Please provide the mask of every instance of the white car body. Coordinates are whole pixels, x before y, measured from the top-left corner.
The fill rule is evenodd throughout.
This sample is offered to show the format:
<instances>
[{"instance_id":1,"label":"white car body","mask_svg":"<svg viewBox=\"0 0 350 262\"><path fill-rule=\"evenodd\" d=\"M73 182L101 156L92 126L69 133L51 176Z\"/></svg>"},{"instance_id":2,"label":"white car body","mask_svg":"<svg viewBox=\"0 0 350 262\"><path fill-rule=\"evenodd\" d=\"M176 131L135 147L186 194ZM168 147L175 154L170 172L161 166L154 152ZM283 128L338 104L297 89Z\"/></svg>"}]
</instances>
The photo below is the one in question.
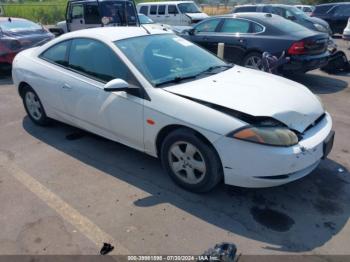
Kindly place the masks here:
<instances>
[{"instance_id":1,"label":"white car body","mask_svg":"<svg viewBox=\"0 0 350 262\"><path fill-rule=\"evenodd\" d=\"M348 22L346 28L344 30L343 35L343 39L346 40L350 41L350 19L349 17Z\"/></svg>"},{"instance_id":2,"label":"white car body","mask_svg":"<svg viewBox=\"0 0 350 262\"><path fill-rule=\"evenodd\" d=\"M326 112L317 97L302 85L278 76L237 66L223 72L200 79L156 89L113 42L118 40L149 35L143 28L118 28L103 28L83 30L63 35L42 46L25 51L16 56L13 66L13 81L19 89L22 83L28 83L39 96L48 117L70 124L144 152L158 158L157 138L161 131L171 126L184 126L200 134L217 150L223 169L225 184L247 187L267 187L280 185L300 178L310 173L319 163L323 155L323 145L326 138L331 133L332 123L330 115ZM104 84L48 62L38 57L43 51L60 42L77 37L101 40L122 59L132 72L144 89L150 99L144 99L130 95L125 92L115 92L109 93L104 91ZM286 147L270 146L253 143L228 137L231 132L247 126L246 122L222 111L211 107L210 103L257 117L271 117L302 133L303 137L297 145ZM153 34L170 34L161 30L149 32ZM184 45L192 45L186 40L181 40ZM154 121L154 125L146 124L149 119Z\"/></svg>"},{"instance_id":3,"label":"white car body","mask_svg":"<svg viewBox=\"0 0 350 262\"><path fill-rule=\"evenodd\" d=\"M178 5L183 4L188 4L195 5L194 1L169 1L165 2L148 2L140 3L136 6L138 13L141 13L149 17L157 23L161 23L166 24L173 26L188 26L196 23L205 19L209 17L208 15L202 12L194 13L183 13ZM167 10L169 10L169 5L176 9L176 13L171 13ZM164 13L159 13L158 6L163 6L165 9ZM155 13L151 11L152 6L156 9ZM199 9L200 8L196 6Z\"/></svg>"},{"instance_id":4,"label":"white car body","mask_svg":"<svg viewBox=\"0 0 350 262\"><path fill-rule=\"evenodd\" d=\"M314 6L310 5L293 5L304 12L308 15L310 16L314 10L315 8Z\"/></svg>"}]
</instances>

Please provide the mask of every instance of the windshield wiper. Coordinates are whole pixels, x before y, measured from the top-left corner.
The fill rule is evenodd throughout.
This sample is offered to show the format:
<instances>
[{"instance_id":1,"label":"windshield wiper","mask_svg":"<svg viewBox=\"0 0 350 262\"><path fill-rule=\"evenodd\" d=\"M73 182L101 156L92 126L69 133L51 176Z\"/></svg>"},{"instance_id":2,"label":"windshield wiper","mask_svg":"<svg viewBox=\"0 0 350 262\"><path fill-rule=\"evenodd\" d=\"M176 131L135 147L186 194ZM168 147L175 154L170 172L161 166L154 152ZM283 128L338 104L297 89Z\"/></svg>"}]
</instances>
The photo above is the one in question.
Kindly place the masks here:
<instances>
[{"instance_id":1,"label":"windshield wiper","mask_svg":"<svg viewBox=\"0 0 350 262\"><path fill-rule=\"evenodd\" d=\"M198 76L196 75L190 75L192 76L180 77L176 77L172 79L162 82L155 84L156 87L158 87L162 85L165 85L171 83L176 83L180 82L184 80L196 78Z\"/></svg>"},{"instance_id":2,"label":"windshield wiper","mask_svg":"<svg viewBox=\"0 0 350 262\"><path fill-rule=\"evenodd\" d=\"M155 84L156 88L157 87L167 84L172 83L177 83L182 81L185 80L189 79L193 79L203 74L208 73L209 73L214 70L220 68L231 68L234 66L231 64L225 64L227 65L222 65L212 66L203 71L200 72L194 75L182 77L176 77L172 79L159 83Z\"/></svg>"},{"instance_id":3,"label":"windshield wiper","mask_svg":"<svg viewBox=\"0 0 350 262\"><path fill-rule=\"evenodd\" d=\"M216 69L222 68L226 68L228 69L233 67L233 64L225 64L227 65L222 65L212 66L206 69L198 74L197 75L197 76L205 73L209 73Z\"/></svg>"}]
</instances>

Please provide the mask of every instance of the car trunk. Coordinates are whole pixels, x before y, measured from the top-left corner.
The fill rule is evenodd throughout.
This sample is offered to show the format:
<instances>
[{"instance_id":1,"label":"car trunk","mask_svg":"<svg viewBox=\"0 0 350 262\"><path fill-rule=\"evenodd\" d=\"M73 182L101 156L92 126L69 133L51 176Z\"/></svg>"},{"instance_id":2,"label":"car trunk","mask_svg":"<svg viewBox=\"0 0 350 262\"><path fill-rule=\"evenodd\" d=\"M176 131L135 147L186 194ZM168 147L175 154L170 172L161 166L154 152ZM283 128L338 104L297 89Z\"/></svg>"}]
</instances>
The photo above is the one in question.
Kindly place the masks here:
<instances>
[{"instance_id":1,"label":"car trunk","mask_svg":"<svg viewBox=\"0 0 350 262\"><path fill-rule=\"evenodd\" d=\"M327 37L322 34L323 35L319 35L312 37L304 39L305 45L305 54L313 55L320 54L324 53L327 49L328 45L328 41L329 41L328 37Z\"/></svg>"}]
</instances>

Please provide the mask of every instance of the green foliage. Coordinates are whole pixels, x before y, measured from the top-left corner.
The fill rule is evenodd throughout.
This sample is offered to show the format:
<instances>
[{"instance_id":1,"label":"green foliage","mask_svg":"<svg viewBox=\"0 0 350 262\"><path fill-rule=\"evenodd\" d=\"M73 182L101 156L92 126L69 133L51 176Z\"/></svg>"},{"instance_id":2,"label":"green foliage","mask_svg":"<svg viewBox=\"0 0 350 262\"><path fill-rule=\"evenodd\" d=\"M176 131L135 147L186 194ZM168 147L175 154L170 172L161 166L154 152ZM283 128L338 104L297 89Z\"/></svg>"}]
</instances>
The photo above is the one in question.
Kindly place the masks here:
<instances>
[{"instance_id":1,"label":"green foliage","mask_svg":"<svg viewBox=\"0 0 350 262\"><path fill-rule=\"evenodd\" d=\"M59 21L64 20L66 8L66 0L52 1L48 0L39 2L38 1L22 0L21 3L2 4L4 11L5 16L26 18L27 19L44 24L54 24Z\"/></svg>"}]
</instances>

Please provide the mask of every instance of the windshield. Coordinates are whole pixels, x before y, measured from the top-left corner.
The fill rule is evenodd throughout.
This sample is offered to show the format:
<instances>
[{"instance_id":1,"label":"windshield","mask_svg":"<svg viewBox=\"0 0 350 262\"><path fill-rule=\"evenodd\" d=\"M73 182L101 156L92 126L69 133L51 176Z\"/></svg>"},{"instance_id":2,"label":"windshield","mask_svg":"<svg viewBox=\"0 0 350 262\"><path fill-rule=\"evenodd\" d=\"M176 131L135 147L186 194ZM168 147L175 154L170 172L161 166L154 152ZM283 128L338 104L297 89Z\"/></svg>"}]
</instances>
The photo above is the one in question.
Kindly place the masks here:
<instances>
[{"instance_id":1,"label":"windshield","mask_svg":"<svg viewBox=\"0 0 350 262\"><path fill-rule=\"evenodd\" d=\"M42 30L42 28L41 26L30 21L22 20L8 20L4 22L0 22L0 28L4 31L25 31Z\"/></svg>"},{"instance_id":2,"label":"windshield","mask_svg":"<svg viewBox=\"0 0 350 262\"><path fill-rule=\"evenodd\" d=\"M289 10L292 14L293 13L295 17L299 17L308 19L308 17L305 13L305 12L301 10L296 7L289 7L288 11Z\"/></svg>"},{"instance_id":3,"label":"windshield","mask_svg":"<svg viewBox=\"0 0 350 262\"><path fill-rule=\"evenodd\" d=\"M120 40L115 42L116 45L145 77L154 86L156 86L174 79L181 79L195 76L210 68L228 66L225 62L221 60L207 51L182 38L172 34L164 34L160 35L150 35Z\"/></svg>"},{"instance_id":4,"label":"windshield","mask_svg":"<svg viewBox=\"0 0 350 262\"><path fill-rule=\"evenodd\" d=\"M104 24L111 24L119 26L131 25L132 26L137 24L136 14L135 13L135 9L133 3L128 1L101 1L100 4L101 9L102 13L102 18L104 22L105 20Z\"/></svg>"},{"instance_id":5,"label":"windshield","mask_svg":"<svg viewBox=\"0 0 350 262\"><path fill-rule=\"evenodd\" d=\"M193 3L180 3L179 5L178 3L179 10L180 8L181 13L201 13L201 12L197 6Z\"/></svg>"},{"instance_id":6,"label":"windshield","mask_svg":"<svg viewBox=\"0 0 350 262\"><path fill-rule=\"evenodd\" d=\"M140 23L143 24L153 24L154 22L153 20L146 16L142 14L140 14L138 15Z\"/></svg>"}]
</instances>

